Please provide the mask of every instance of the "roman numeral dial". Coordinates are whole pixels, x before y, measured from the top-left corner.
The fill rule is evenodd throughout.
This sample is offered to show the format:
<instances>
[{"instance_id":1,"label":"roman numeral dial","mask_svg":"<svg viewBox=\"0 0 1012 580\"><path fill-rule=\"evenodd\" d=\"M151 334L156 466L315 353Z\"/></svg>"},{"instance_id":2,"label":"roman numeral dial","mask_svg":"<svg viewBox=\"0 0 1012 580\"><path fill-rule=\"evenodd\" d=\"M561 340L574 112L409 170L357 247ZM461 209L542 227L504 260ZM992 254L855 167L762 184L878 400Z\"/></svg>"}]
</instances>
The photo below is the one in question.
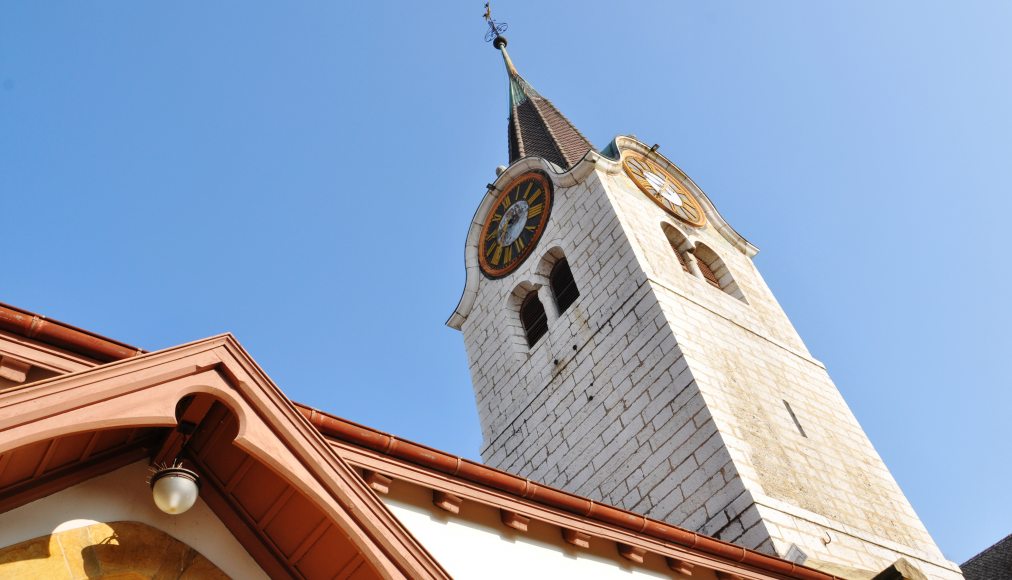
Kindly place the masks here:
<instances>
[{"instance_id":1,"label":"roman numeral dial","mask_svg":"<svg viewBox=\"0 0 1012 580\"><path fill-rule=\"evenodd\" d=\"M487 216L479 241L479 263L482 271L488 278L500 278L512 272L528 257L540 238L547 223L551 207L553 192L551 180L542 172L531 172L521 176L512 182L500 192Z\"/></svg>"},{"instance_id":2,"label":"roman numeral dial","mask_svg":"<svg viewBox=\"0 0 1012 580\"><path fill-rule=\"evenodd\" d=\"M657 163L643 155L632 151L626 151L623 155L623 167L626 173L639 189L665 211L684 222L697 227L704 225L706 221L705 215L699 203L692 195L682 181L674 177Z\"/></svg>"}]
</instances>

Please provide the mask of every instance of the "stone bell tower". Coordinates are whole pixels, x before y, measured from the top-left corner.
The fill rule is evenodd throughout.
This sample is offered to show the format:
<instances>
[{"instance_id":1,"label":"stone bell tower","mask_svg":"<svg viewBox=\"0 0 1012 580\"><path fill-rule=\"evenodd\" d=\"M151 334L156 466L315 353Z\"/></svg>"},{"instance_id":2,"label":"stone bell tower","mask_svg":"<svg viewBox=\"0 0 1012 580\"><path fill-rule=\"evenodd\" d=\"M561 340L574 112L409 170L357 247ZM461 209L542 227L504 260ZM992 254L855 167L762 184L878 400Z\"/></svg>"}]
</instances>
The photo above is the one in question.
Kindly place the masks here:
<instances>
[{"instance_id":1,"label":"stone bell tower","mask_svg":"<svg viewBox=\"0 0 1012 580\"><path fill-rule=\"evenodd\" d=\"M484 439L481 455L488 464L556 487L745 546L849 577L875 573L902 557L931 577L960 579L959 569L942 555L820 363L809 352L752 262L757 250L722 218L706 194L672 162L633 137L619 137L599 153L551 103L519 76L506 51L505 37L494 39L506 63L510 109L508 132L510 163L486 192L470 225L465 249L466 287L448 325L463 332Z\"/></svg>"}]
</instances>

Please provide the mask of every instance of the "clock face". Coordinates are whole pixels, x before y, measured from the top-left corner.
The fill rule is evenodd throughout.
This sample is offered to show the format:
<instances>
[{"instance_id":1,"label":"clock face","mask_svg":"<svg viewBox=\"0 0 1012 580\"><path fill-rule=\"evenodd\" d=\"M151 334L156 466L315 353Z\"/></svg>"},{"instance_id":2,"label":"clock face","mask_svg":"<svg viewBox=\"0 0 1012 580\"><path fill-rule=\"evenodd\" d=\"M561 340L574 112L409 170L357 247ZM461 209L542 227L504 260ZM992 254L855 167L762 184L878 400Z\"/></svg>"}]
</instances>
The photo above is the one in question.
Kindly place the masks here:
<instances>
[{"instance_id":1,"label":"clock face","mask_svg":"<svg viewBox=\"0 0 1012 580\"><path fill-rule=\"evenodd\" d=\"M691 225L699 227L705 224L705 216L701 207L685 186L656 163L641 154L629 151L623 155L623 166L626 173L643 192L662 208L675 217Z\"/></svg>"},{"instance_id":2,"label":"clock face","mask_svg":"<svg viewBox=\"0 0 1012 580\"><path fill-rule=\"evenodd\" d=\"M512 272L526 259L540 238L548 219L552 200L552 188L550 178L539 172L532 172L519 177L502 190L487 217L481 235L479 246L479 262L482 272L490 278L499 278Z\"/></svg>"}]
</instances>

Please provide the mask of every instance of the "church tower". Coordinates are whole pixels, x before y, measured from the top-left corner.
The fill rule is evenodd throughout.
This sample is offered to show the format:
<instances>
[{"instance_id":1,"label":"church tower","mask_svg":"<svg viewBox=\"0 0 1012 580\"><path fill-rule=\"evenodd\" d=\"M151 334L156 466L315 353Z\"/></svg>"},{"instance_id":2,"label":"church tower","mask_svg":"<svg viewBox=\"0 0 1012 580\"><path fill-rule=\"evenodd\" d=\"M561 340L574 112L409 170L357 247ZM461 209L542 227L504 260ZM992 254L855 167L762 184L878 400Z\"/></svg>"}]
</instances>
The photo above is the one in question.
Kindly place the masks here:
<instances>
[{"instance_id":1,"label":"church tower","mask_svg":"<svg viewBox=\"0 0 1012 580\"><path fill-rule=\"evenodd\" d=\"M824 366L811 355L752 262L758 250L726 223L706 194L669 159L633 137L618 137L600 153L555 107L520 76L506 51L506 39L493 30L491 35L505 62L509 89L509 164L488 188L469 227L465 249L466 287L448 325L463 332L483 434L482 457L487 464L540 482L725 540L849 577L881 570L903 557L930 577L961 578L958 568L944 558L832 382Z\"/></svg>"}]
</instances>

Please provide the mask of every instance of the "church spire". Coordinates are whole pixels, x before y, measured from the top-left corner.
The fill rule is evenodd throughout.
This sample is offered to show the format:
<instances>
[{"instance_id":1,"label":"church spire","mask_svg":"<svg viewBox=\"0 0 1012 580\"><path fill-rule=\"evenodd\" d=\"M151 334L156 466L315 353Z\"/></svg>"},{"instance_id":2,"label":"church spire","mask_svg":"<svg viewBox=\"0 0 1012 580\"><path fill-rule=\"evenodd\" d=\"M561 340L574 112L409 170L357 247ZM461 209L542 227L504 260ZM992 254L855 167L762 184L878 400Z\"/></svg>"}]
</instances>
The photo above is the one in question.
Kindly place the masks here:
<instances>
[{"instance_id":1,"label":"church spire","mask_svg":"<svg viewBox=\"0 0 1012 580\"><path fill-rule=\"evenodd\" d=\"M541 157L565 169L572 168L593 146L567 118L547 99L542 96L519 75L506 49L507 41L501 33L506 30L506 25L492 20L487 2L485 16L490 29L486 37L502 54L509 81L509 118L508 135L510 164L523 157L534 156Z\"/></svg>"}]
</instances>

